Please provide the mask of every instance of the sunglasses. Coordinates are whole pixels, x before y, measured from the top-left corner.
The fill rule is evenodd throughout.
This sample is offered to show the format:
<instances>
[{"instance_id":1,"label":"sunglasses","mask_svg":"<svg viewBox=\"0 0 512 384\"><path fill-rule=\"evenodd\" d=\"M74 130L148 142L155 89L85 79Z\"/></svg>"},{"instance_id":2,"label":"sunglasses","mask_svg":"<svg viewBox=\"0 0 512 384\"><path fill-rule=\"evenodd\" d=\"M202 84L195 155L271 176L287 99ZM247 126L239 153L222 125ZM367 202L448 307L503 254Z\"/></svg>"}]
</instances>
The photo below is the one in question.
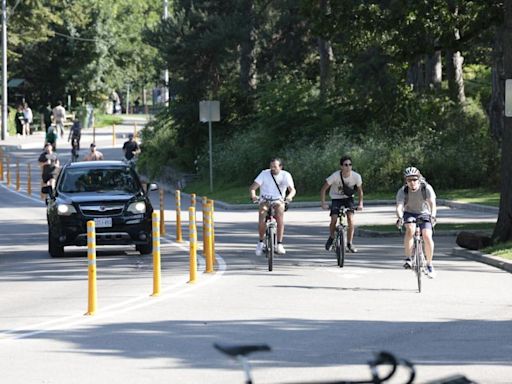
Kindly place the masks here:
<instances>
[{"instance_id":1,"label":"sunglasses","mask_svg":"<svg viewBox=\"0 0 512 384\"><path fill-rule=\"evenodd\" d=\"M407 182L411 182L414 181L415 182L419 180L418 178L413 178L409 179L406 179Z\"/></svg>"},{"instance_id":2,"label":"sunglasses","mask_svg":"<svg viewBox=\"0 0 512 384\"><path fill-rule=\"evenodd\" d=\"M343 166L352 166L352 163L344 163Z\"/></svg>"}]
</instances>

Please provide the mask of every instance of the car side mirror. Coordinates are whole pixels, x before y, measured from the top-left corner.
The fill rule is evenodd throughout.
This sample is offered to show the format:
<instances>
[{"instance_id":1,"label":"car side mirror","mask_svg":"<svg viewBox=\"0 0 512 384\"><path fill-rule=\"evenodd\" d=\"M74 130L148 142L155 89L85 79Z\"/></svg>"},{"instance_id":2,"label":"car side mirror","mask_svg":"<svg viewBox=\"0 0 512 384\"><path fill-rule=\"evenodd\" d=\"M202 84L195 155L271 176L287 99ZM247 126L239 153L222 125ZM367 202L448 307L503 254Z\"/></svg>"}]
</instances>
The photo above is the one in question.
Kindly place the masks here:
<instances>
[{"instance_id":1,"label":"car side mirror","mask_svg":"<svg viewBox=\"0 0 512 384\"><path fill-rule=\"evenodd\" d=\"M53 188L50 186L45 186L41 188L41 193L43 194L50 195L48 196L53 197Z\"/></svg>"},{"instance_id":2,"label":"car side mirror","mask_svg":"<svg viewBox=\"0 0 512 384\"><path fill-rule=\"evenodd\" d=\"M148 192L149 191L154 191L159 189L158 185L154 183L153 183L149 184Z\"/></svg>"}]
</instances>

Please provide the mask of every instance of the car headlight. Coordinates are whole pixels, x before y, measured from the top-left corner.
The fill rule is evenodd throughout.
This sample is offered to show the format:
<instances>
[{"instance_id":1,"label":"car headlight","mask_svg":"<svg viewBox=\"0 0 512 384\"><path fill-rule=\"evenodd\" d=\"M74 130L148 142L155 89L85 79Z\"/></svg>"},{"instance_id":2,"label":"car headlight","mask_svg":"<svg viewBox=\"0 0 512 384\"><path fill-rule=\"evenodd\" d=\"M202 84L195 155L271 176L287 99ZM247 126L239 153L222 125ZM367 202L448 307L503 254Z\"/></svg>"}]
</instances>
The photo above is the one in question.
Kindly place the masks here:
<instances>
[{"instance_id":1,"label":"car headlight","mask_svg":"<svg viewBox=\"0 0 512 384\"><path fill-rule=\"evenodd\" d=\"M64 204L60 203L62 204L58 204L57 208L58 214L64 216L68 216L74 213L76 213L76 210L73 205L69 204Z\"/></svg>"},{"instance_id":2,"label":"car headlight","mask_svg":"<svg viewBox=\"0 0 512 384\"><path fill-rule=\"evenodd\" d=\"M146 211L146 206L145 202L141 201L139 201L130 204L127 209L127 211L132 213L137 214L145 213Z\"/></svg>"}]
</instances>

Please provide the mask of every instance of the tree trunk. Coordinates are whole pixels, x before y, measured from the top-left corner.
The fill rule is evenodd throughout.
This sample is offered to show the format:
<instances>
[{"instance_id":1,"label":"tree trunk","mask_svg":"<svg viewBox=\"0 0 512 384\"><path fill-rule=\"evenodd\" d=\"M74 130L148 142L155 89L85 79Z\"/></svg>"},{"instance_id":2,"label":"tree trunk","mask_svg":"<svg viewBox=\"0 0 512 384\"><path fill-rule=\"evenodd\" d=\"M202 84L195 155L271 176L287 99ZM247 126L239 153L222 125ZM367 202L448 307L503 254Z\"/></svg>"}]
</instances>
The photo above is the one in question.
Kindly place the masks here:
<instances>
[{"instance_id":1,"label":"tree trunk","mask_svg":"<svg viewBox=\"0 0 512 384\"><path fill-rule=\"evenodd\" d=\"M254 5L252 0L245 0L241 2L241 12L244 16L245 26L244 24L243 36L240 45L240 84L241 90L244 95L250 94L256 87L256 62L254 48L255 50L255 22Z\"/></svg>"},{"instance_id":2,"label":"tree trunk","mask_svg":"<svg viewBox=\"0 0 512 384\"><path fill-rule=\"evenodd\" d=\"M442 77L442 70L441 51L437 51L433 54L428 57L429 68L429 72L427 72L429 76L429 84L432 84L433 89L437 91L441 89Z\"/></svg>"},{"instance_id":3,"label":"tree trunk","mask_svg":"<svg viewBox=\"0 0 512 384\"><path fill-rule=\"evenodd\" d=\"M331 65L333 61L333 53L332 48L329 41L327 41L319 37L318 40L318 45L320 60L320 97L323 101L332 85L331 70ZM322 14L327 14L329 10L329 0L320 0L320 6Z\"/></svg>"},{"instance_id":4,"label":"tree trunk","mask_svg":"<svg viewBox=\"0 0 512 384\"><path fill-rule=\"evenodd\" d=\"M464 84L463 75L463 57L459 51L451 52L448 53L447 60L447 65L450 66L453 71L450 70L450 77L448 77L448 81L450 98L460 104L464 103L466 99L465 96ZM458 7L456 2L450 6L453 8L453 13L455 18L459 17L458 16ZM460 40L460 32L457 28L454 32L454 37L456 41Z\"/></svg>"},{"instance_id":5,"label":"tree trunk","mask_svg":"<svg viewBox=\"0 0 512 384\"><path fill-rule=\"evenodd\" d=\"M493 240L500 243L512 240L512 117L506 117L502 114L504 120L501 145L501 193L498 220L493 233ZM498 80L503 88L506 79L512 79L512 0L504 0L504 19L503 42L503 72L504 76ZM501 102L504 103L504 98Z\"/></svg>"}]
</instances>

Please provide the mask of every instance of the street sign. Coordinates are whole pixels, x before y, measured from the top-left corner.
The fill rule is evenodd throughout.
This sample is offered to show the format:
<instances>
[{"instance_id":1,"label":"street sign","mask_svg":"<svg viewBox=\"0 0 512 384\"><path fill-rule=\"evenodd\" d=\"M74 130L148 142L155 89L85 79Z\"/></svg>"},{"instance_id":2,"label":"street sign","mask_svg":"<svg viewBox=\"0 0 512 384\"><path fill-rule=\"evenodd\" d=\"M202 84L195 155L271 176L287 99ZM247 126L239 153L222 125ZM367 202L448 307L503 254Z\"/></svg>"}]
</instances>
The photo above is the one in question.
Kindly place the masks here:
<instances>
[{"instance_id":1,"label":"street sign","mask_svg":"<svg viewBox=\"0 0 512 384\"><path fill-rule=\"evenodd\" d=\"M220 121L220 101L200 101L199 106L200 122L216 122Z\"/></svg>"},{"instance_id":2,"label":"street sign","mask_svg":"<svg viewBox=\"0 0 512 384\"><path fill-rule=\"evenodd\" d=\"M508 79L506 80L505 93L505 116L508 117L512 117L512 79Z\"/></svg>"}]
</instances>

